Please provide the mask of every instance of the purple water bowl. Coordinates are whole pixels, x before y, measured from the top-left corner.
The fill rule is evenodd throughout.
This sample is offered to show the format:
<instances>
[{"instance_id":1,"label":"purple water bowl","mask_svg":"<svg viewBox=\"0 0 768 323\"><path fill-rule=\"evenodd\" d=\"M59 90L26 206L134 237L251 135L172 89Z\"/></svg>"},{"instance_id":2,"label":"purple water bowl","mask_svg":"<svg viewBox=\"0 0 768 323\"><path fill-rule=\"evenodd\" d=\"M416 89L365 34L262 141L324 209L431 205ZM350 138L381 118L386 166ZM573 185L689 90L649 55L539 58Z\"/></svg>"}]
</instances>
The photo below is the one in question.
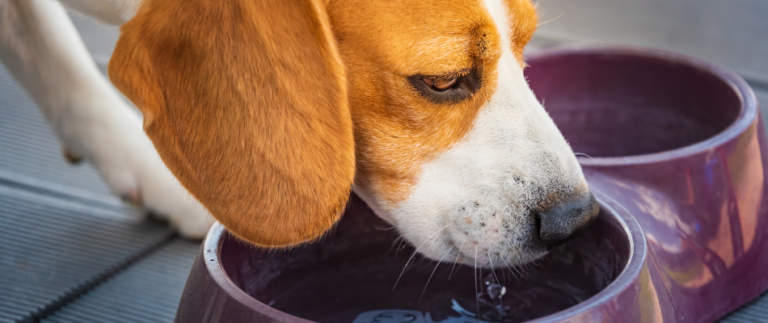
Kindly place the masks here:
<instances>
[{"instance_id":1,"label":"purple water bowl","mask_svg":"<svg viewBox=\"0 0 768 323\"><path fill-rule=\"evenodd\" d=\"M577 154L589 184L602 208L597 222L527 270L478 273L470 267L445 265L439 271L434 263L418 258L402 276L401 269L410 262L413 249L393 243L398 237L355 196L338 227L323 241L289 250L272 251L255 248L234 239L218 224L210 231L193 266L178 309L176 322L476 322L475 310L481 311L473 279L492 279L508 288L507 299L520 299L507 308L502 322L711 322L751 300L768 288L768 203L765 184L766 135L753 92L741 78L729 71L697 59L664 52L630 48L553 49L531 55L526 73L531 86ZM467 293L473 296L468 302L460 297Z\"/></svg>"}]
</instances>

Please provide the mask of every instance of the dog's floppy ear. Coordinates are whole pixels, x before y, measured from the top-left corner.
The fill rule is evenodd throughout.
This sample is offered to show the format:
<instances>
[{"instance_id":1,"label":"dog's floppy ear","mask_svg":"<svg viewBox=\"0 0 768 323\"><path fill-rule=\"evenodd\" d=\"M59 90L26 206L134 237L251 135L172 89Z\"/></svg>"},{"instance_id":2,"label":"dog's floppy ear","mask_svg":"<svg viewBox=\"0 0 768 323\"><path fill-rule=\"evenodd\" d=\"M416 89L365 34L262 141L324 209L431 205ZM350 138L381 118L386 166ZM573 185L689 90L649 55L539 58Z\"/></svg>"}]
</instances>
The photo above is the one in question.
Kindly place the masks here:
<instances>
[{"instance_id":1,"label":"dog's floppy ear","mask_svg":"<svg viewBox=\"0 0 768 323\"><path fill-rule=\"evenodd\" d=\"M338 220L348 200L355 169L352 123L347 101L345 73L322 0L145 0L135 18L125 24L109 65L109 76L116 86L138 106L144 115L144 128L167 166L187 189L223 224L238 237L261 246L287 246L318 238Z\"/></svg>"}]
</instances>

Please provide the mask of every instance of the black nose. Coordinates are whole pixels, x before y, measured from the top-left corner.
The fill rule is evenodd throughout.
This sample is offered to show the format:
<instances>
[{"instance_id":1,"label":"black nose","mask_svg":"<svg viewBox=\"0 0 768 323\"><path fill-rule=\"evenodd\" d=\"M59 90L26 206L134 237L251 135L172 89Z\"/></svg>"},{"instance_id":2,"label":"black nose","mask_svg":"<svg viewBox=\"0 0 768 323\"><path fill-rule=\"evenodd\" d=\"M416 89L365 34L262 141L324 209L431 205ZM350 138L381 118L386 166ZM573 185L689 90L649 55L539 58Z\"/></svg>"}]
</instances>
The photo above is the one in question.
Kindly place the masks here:
<instances>
[{"instance_id":1,"label":"black nose","mask_svg":"<svg viewBox=\"0 0 768 323\"><path fill-rule=\"evenodd\" d=\"M576 232L590 223L596 218L599 211L599 205L591 193L587 196L583 196L567 199L559 203L551 209L540 213L540 222L539 235L542 242L550 248L562 244Z\"/></svg>"}]
</instances>

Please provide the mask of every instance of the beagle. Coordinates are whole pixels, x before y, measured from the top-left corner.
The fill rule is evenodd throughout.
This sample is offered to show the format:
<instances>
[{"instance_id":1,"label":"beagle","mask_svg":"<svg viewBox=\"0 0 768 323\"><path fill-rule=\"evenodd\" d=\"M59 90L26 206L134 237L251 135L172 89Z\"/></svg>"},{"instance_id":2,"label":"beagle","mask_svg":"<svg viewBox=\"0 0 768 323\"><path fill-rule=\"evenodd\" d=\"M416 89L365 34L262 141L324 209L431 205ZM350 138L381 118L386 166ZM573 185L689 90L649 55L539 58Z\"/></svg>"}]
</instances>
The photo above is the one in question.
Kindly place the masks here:
<instances>
[{"instance_id":1,"label":"beagle","mask_svg":"<svg viewBox=\"0 0 768 323\"><path fill-rule=\"evenodd\" d=\"M522 51L537 26L537 11L529 0L60 0L68 8L123 27L107 72L114 85L142 111L145 136L131 111L96 69L64 10L52 0L0 0L0 58L40 106L71 156L80 156L94 162L114 192L166 216L187 236L202 236L214 217L239 238L266 247L290 246L318 238L339 220L352 190L426 257L488 267L526 263L537 258L595 218L599 210L571 149L526 83Z\"/></svg>"}]
</instances>

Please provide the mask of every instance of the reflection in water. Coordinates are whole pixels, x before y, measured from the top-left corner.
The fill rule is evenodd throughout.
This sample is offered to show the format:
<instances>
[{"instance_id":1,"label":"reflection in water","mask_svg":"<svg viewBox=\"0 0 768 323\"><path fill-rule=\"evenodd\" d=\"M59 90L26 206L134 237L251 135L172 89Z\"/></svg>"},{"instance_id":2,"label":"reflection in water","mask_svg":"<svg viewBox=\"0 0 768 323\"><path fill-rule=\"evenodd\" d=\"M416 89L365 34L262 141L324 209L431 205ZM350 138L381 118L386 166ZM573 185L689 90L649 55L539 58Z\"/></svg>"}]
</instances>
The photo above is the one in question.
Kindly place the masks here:
<instances>
[{"instance_id":1,"label":"reflection in water","mask_svg":"<svg viewBox=\"0 0 768 323\"><path fill-rule=\"evenodd\" d=\"M432 297L419 310L407 309L413 306L403 306L399 308L380 310L370 310L359 313L352 322L357 323L408 323L413 322L432 323L509 323L526 321L537 317L528 313L532 310L554 306L562 308L583 301L586 297L581 290L569 290L568 286L562 286L558 284L544 283L539 286L535 283L523 289L511 283L510 287L515 286L515 291L508 292L507 287L497 282L494 273L487 273L481 280L482 288L473 297L457 291L448 291ZM546 302L546 304L536 304L537 300Z\"/></svg>"},{"instance_id":2,"label":"reflection in water","mask_svg":"<svg viewBox=\"0 0 768 323\"><path fill-rule=\"evenodd\" d=\"M507 293L506 286L498 283L494 275L488 274L483 280L485 287L477 296L472 307L466 308L455 298L450 298L450 309L446 310L441 308L436 309L437 315L433 318L432 312L425 312L400 309L367 311L358 315L353 322L358 323L481 323L496 323L517 322L518 318L508 315L508 312L516 312L513 304L522 302L519 300L514 300L506 303L504 297ZM529 302L523 300L524 306L530 306ZM448 302L444 304L436 304L447 306ZM478 308L474 312L473 308Z\"/></svg>"},{"instance_id":3,"label":"reflection in water","mask_svg":"<svg viewBox=\"0 0 768 323\"><path fill-rule=\"evenodd\" d=\"M441 320L435 321L429 313L424 314L420 311L404 310L379 310L362 313L352 322L357 323L494 323L502 321L489 321L481 319L476 319L476 314L464 309L455 299L451 299L451 309L455 312L455 316L448 316Z\"/></svg>"}]
</instances>

